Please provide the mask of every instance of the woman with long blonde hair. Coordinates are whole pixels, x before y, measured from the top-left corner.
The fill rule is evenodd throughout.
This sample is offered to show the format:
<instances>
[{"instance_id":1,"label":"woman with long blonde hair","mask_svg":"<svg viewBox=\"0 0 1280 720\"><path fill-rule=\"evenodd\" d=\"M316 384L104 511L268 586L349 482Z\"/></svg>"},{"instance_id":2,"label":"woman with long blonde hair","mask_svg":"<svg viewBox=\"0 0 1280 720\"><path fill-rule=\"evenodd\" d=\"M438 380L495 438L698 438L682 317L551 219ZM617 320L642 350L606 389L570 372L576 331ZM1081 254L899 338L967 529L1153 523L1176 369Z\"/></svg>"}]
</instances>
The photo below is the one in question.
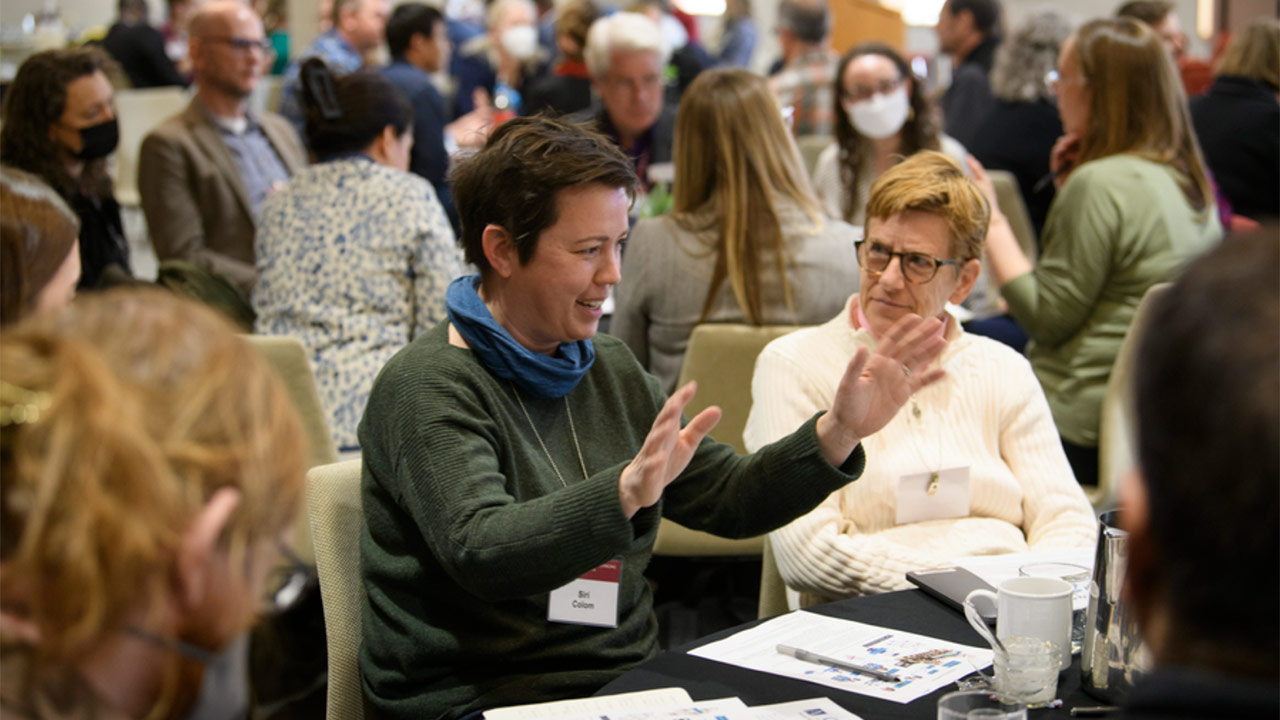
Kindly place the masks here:
<instances>
[{"instance_id":1,"label":"woman with long blonde hair","mask_svg":"<svg viewBox=\"0 0 1280 720\"><path fill-rule=\"evenodd\" d=\"M1055 82L1064 134L1055 145L1049 162L1059 188L1045 224L1040 258L1034 266L1022 252L1001 212L994 212L988 239L989 268L1012 314L1032 340L1027 353L1046 392L1064 447L1078 479L1087 484L1096 483L1099 414L1110 371L1141 297L1151 285L1173 279L1187 262L1221 239L1222 229L1216 215L1213 192L1191 123L1176 70L1158 35L1144 24L1124 17L1086 22L1063 46ZM980 165L970 164L995 207L994 190Z\"/></svg>"},{"instance_id":2,"label":"woman with long blonde hair","mask_svg":"<svg viewBox=\"0 0 1280 720\"><path fill-rule=\"evenodd\" d=\"M841 221L823 219L792 138L783 121L779 106L762 78L742 69L705 71L688 89L677 116L674 151L676 169L671 215L639 221L634 230L624 259L611 332L626 342L643 365L662 380L665 391L673 391L692 327L703 322L806 325L823 321L836 312L858 284L853 228Z\"/></svg>"},{"instance_id":3,"label":"woman with long blonde hair","mask_svg":"<svg viewBox=\"0 0 1280 720\"><path fill-rule=\"evenodd\" d=\"M268 574L279 564L283 535L292 526L300 501L305 456L300 425L281 384L264 361L215 312L159 290L111 290L86 297L60 310L32 316L5 330L0 343L0 660L0 713L6 717L183 718L194 708L225 700L200 690L233 639L250 626L261 607Z\"/></svg>"}]
</instances>

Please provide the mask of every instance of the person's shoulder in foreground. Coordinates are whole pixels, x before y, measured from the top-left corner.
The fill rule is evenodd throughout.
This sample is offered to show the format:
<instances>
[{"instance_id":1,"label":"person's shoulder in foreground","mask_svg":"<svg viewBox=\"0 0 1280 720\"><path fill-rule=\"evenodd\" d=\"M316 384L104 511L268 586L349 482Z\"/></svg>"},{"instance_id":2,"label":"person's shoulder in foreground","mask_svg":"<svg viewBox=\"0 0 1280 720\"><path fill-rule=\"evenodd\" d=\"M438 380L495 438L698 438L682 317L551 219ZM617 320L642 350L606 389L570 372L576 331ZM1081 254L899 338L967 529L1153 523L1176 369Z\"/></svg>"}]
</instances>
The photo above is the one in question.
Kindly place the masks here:
<instances>
[{"instance_id":1,"label":"person's shoulder in foreground","mask_svg":"<svg viewBox=\"0 0 1280 720\"><path fill-rule=\"evenodd\" d=\"M1154 671L1135 686L1124 702L1126 720L1161 718L1275 718L1280 716L1280 574L1280 443L1280 246L1275 225L1251 235L1235 236L1191 264L1185 274L1153 305L1147 331L1139 342L1135 386L1138 469L1120 485L1121 523L1129 531L1126 594L1154 662ZM1229 478L1229 483L1205 482L1212 477Z\"/></svg>"}]
</instances>

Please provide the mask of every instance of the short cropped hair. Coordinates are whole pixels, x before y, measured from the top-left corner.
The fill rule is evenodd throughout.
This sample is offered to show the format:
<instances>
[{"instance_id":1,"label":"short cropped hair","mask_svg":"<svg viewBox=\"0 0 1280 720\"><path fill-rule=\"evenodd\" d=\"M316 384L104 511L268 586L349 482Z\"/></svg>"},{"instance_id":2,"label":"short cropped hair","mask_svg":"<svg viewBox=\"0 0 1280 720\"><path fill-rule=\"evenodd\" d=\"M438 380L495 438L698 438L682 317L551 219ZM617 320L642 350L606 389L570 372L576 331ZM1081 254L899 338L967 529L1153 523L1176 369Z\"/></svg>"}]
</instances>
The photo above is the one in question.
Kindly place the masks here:
<instances>
[{"instance_id":1,"label":"short cropped hair","mask_svg":"<svg viewBox=\"0 0 1280 720\"><path fill-rule=\"evenodd\" d=\"M409 46L414 35L419 33L430 39L437 23L445 22L439 10L419 2L410 2L397 6L388 19L385 31L389 54L394 59L402 59Z\"/></svg>"},{"instance_id":2,"label":"short cropped hair","mask_svg":"<svg viewBox=\"0 0 1280 720\"><path fill-rule=\"evenodd\" d=\"M594 78L603 78L611 69L613 53L647 51L657 54L659 66L666 66L672 51L663 38L657 24L644 15L626 12L619 12L595 21L588 32L584 58L590 75Z\"/></svg>"},{"instance_id":3,"label":"short cropped hair","mask_svg":"<svg viewBox=\"0 0 1280 720\"><path fill-rule=\"evenodd\" d=\"M974 28L985 37L1000 37L1002 33L1002 7L999 0L948 0L947 8L952 15L956 15L963 11L969 11L973 18Z\"/></svg>"},{"instance_id":4,"label":"short cropped hair","mask_svg":"<svg viewBox=\"0 0 1280 720\"><path fill-rule=\"evenodd\" d=\"M0 324L10 324L33 310L40 293L54 276L72 251L78 237L80 225L78 217L55 191L35 175L7 167L0 167Z\"/></svg>"},{"instance_id":5,"label":"short cropped hair","mask_svg":"<svg viewBox=\"0 0 1280 720\"><path fill-rule=\"evenodd\" d=\"M607 137L585 126L540 116L509 119L494 131L483 148L454 167L450 177L461 226L461 241L467 260L486 274L491 267L484 253L482 238L485 228L491 224L502 227L512 236L521 265L532 259L541 232L558 221L558 194L565 188L587 184L596 184L623 189L633 198L639 184L632 163Z\"/></svg>"},{"instance_id":6,"label":"short cropped hair","mask_svg":"<svg viewBox=\"0 0 1280 720\"><path fill-rule=\"evenodd\" d=\"M413 123L412 107L402 92L379 73L372 71L360 71L335 78L323 60L313 57L303 63L300 73L305 111L305 130L307 146L320 159L343 153L358 152L365 149L390 125L398 136L407 131Z\"/></svg>"},{"instance_id":7,"label":"short cropped hair","mask_svg":"<svg viewBox=\"0 0 1280 720\"><path fill-rule=\"evenodd\" d=\"M1274 674L1280 650L1280 616L1276 607L1280 584L1275 568L1280 567L1280 347L1280 245L1276 226L1252 235L1233 236L1189 266L1184 275L1154 304L1136 358L1137 453L1148 494L1148 521L1159 600L1170 615L1170 637L1185 654L1198 647L1231 655L1232 665ZM1212 658L1184 657L1179 661L1199 665L1212 664ZM1231 598L1229 611L1223 611L1222 598Z\"/></svg>"},{"instance_id":8,"label":"short cropped hair","mask_svg":"<svg viewBox=\"0 0 1280 720\"><path fill-rule=\"evenodd\" d=\"M950 251L954 258L965 261L981 257L991 213L988 201L976 184L968 178L954 160L940 152L925 150L916 153L888 170L873 183L866 211L868 221L873 218L882 221L907 211L917 211L939 216L946 220L950 233Z\"/></svg>"},{"instance_id":9,"label":"short cropped hair","mask_svg":"<svg viewBox=\"0 0 1280 720\"><path fill-rule=\"evenodd\" d=\"M1260 18L1252 22L1243 29L1236 32L1220 59L1216 72L1217 76L1245 77L1265 84L1274 92L1280 91L1280 21L1273 18Z\"/></svg>"},{"instance_id":10,"label":"short cropped hair","mask_svg":"<svg viewBox=\"0 0 1280 720\"><path fill-rule=\"evenodd\" d=\"M782 0L778 7L777 14L778 28L787 30L803 42L810 43L820 43L829 35L831 23L830 12L826 0Z\"/></svg>"},{"instance_id":11,"label":"short cropped hair","mask_svg":"<svg viewBox=\"0 0 1280 720\"><path fill-rule=\"evenodd\" d=\"M1165 0L1137 0L1130 2L1126 2L1117 9L1115 16L1133 18L1153 27L1160 24L1174 9L1175 3Z\"/></svg>"}]
</instances>

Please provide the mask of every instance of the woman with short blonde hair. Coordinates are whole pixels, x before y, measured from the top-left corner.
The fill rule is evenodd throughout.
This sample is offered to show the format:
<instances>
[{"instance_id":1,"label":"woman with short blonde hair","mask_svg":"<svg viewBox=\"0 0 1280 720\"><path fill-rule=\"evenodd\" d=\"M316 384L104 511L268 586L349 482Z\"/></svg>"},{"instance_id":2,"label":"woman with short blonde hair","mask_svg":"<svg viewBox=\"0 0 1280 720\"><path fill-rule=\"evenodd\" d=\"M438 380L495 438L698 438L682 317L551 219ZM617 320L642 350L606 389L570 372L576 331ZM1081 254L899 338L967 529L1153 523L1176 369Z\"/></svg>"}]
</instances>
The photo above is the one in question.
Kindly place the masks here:
<instances>
[{"instance_id":1,"label":"woman with short blonde hair","mask_svg":"<svg viewBox=\"0 0 1280 720\"><path fill-rule=\"evenodd\" d=\"M3 706L23 717L67 717L68 704L92 717L183 717L196 701L207 666L257 615L269 571L277 565L282 534L291 527L300 504L304 464L303 431L282 387L265 362L215 312L159 290L114 290L89 296L60 311L34 316L6 330L0 348L0 576Z\"/></svg>"},{"instance_id":2,"label":"woman with short blonde hair","mask_svg":"<svg viewBox=\"0 0 1280 720\"><path fill-rule=\"evenodd\" d=\"M1075 475L1086 484L1096 483L1099 414L1110 371L1143 293L1152 285L1173 279L1183 265L1221 239L1222 229L1216 216L1214 198L1175 68L1159 37L1146 25L1128 18L1094 20L1081 27L1063 46L1056 85L1064 134L1054 146L1050 164L1059 187L1044 227L1041 256L1034 267L1023 253L1000 211L994 213L988 238L989 268L1010 311L1032 340L1027 353L1045 390ZM994 207L994 190L980 165L971 163Z\"/></svg>"},{"instance_id":3,"label":"woman with short blonde hair","mask_svg":"<svg viewBox=\"0 0 1280 720\"><path fill-rule=\"evenodd\" d=\"M706 71L690 86L677 116L674 152L676 171L671 215L638 222L625 255L611 332L625 341L647 369L660 377L666 390L673 390L691 331L696 323L735 322L751 324L814 324L836 311L858 280L853 248L854 230L843 221L823 219L794 142L782 119L776 100L763 79L743 69Z\"/></svg>"}]
</instances>

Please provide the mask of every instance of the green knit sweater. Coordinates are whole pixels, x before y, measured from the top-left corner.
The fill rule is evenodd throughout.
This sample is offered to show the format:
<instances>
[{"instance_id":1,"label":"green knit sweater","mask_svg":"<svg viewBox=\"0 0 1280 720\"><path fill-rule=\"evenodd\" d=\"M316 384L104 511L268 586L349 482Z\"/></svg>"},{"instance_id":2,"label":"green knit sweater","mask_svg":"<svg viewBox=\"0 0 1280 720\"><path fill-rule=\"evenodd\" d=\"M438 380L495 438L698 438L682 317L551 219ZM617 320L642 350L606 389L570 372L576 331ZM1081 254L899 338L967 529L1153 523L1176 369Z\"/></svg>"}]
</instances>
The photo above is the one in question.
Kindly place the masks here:
<instances>
[{"instance_id":1,"label":"green knit sweater","mask_svg":"<svg viewBox=\"0 0 1280 720\"><path fill-rule=\"evenodd\" d=\"M366 694L378 718L456 718L472 710L587 695L658 651L651 593L643 577L662 514L690 527L743 538L772 530L801 515L860 474L865 460L859 446L839 469L822 459L812 418L794 434L751 456L737 456L731 447L706 439L658 504L626 519L618 495L618 475L639 449L664 399L656 380L644 372L626 347L612 337L597 335L595 364L566 398L589 478L583 478L564 400L544 400L520 394L538 434L518 404L513 385L490 374L471 351L450 345L444 322L394 356L375 382L359 432L364 462L362 495L367 523L361 538L362 570L366 585L360 665ZM614 557L623 558L616 629L548 622L548 593ZM565 481L563 487L538 440L539 434Z\"/></svg>"}]
</instances>

